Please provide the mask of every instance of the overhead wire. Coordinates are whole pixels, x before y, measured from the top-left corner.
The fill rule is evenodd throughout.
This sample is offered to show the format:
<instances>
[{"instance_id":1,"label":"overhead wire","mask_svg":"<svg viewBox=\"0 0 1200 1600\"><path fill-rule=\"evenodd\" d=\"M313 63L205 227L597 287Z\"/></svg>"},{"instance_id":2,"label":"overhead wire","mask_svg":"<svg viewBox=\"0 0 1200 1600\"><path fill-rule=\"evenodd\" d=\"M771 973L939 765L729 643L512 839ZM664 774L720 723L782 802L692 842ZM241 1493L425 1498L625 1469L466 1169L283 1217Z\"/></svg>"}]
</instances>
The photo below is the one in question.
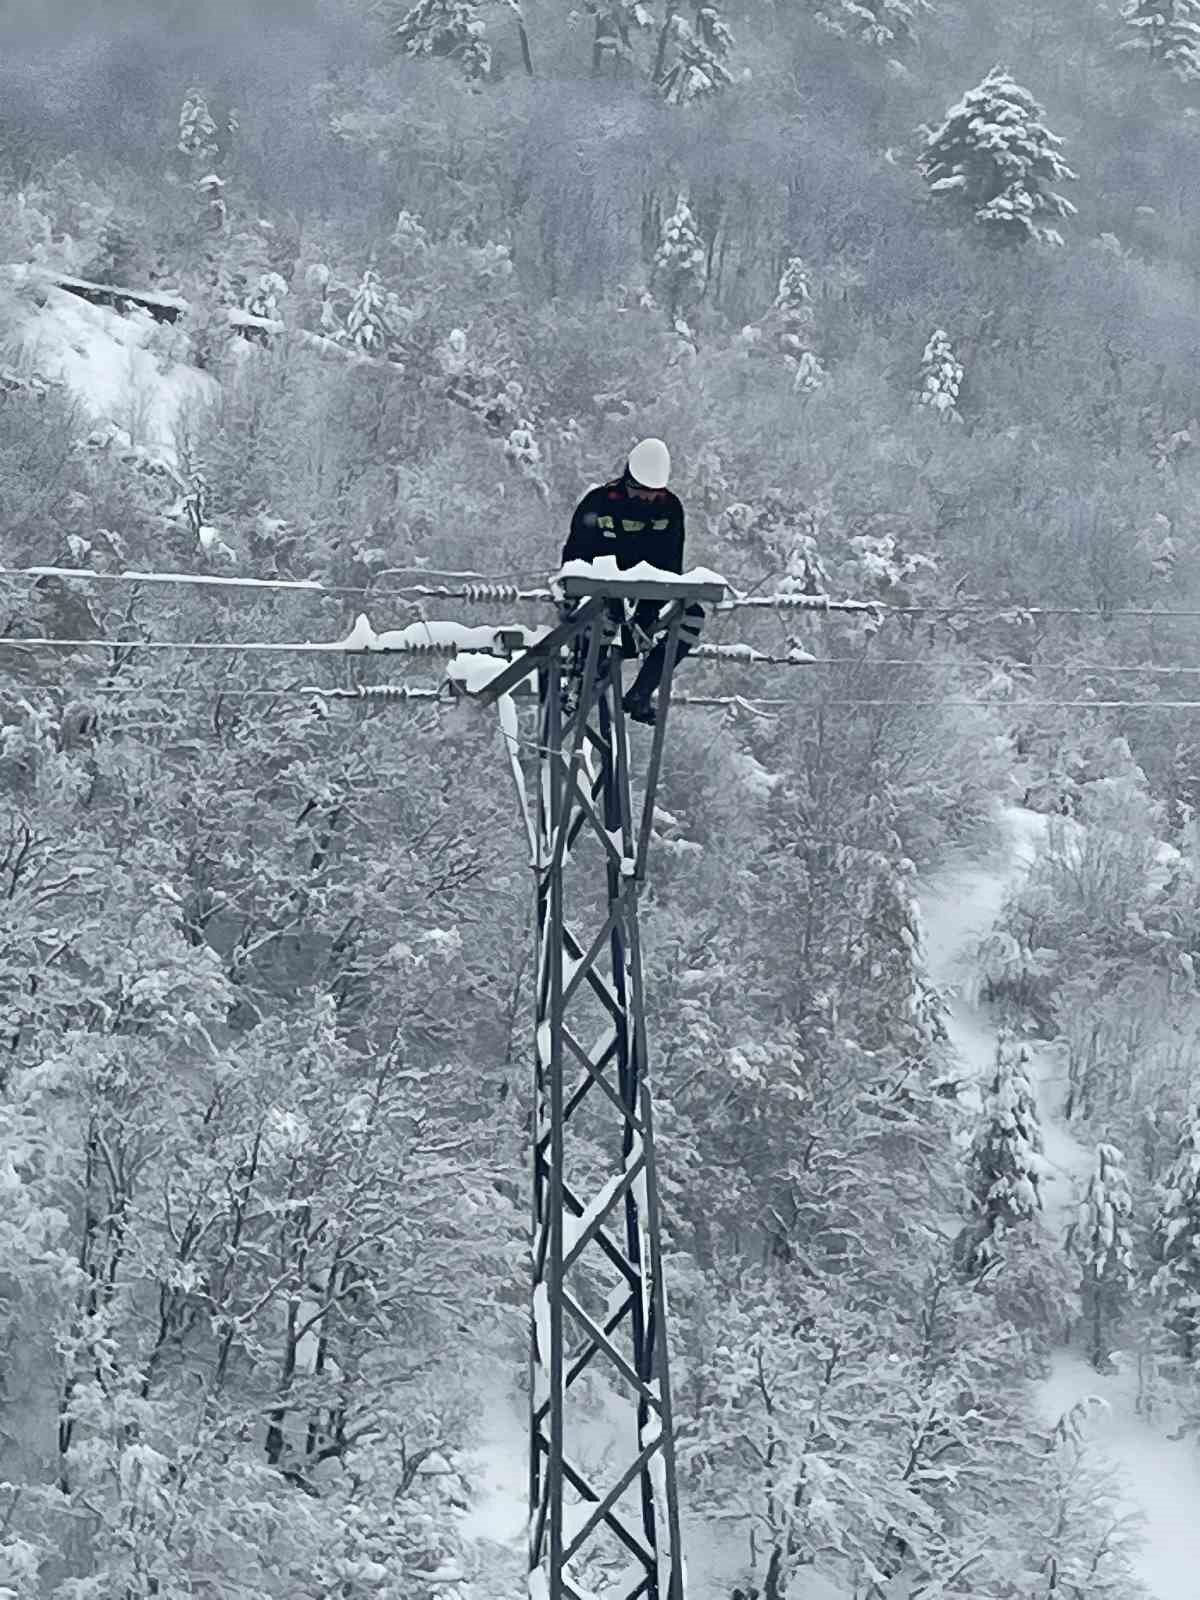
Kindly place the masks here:
<instances>
[{"instance_id":1,"label":"overhead wire","mask_svg":"<svg viewBox=\"0 0 1200 1600\"><path fill-rule=\"evenodd\" d=\"M424 580L448 579L458 583L458 588L426 582L391 588L368 585L329 584L319 580L229 576L209 573L124 571L117 573L98 573L91 569L40 565L0 569L0 580L11 582L50 577L106 585L183 585L217 589L321 595L354 595L378 599L460 598L475 601L491 599L539 603L555 598L548 586L522 590L512 580L545 575L544 569L518 569L498 574L417 567L390 568L385 575L409 572ZM996 617L1090 617L1159 620L1200 618L1200 608L1179 608L1052 606L1009 600L975 600L938 604L902 605L881 600L839 600L829 596L783 592L763 595L740 591L731 584L731 599L715 603L718 611L757 609L908 616L989 615Z\"/></svg>"},{"instance_id":2,"label":"overhead wire","mask_svg":"<svg viewBox=\"0 0 1200 1600\"><path fill-rule=\"evenodd\" d=\"M1163 677L1194 676L1200 674L1200 665L1176 665L1057 661L1029 665L939 658L931 659L884 657L817 657L773 654L738 644L699 647L692 653L697 663L729 669L751 669L764 666L798 669L818 667L826 668L977 672L1049 673ZM204 655L307 654L352 658L455 656L460 647L435 641L419 641L401 646L353 646L341 641L222 641L98 638L46 636L0 636L0 650L43 648L163 652Z\"/></svg>"},{"instance_id":3,"label":"overhead wire","mask_svg":"<svg viewBox=\"0 0 1200 1600\"><path fill-rule=\"evenodd\" d=\"M737 695L696 695L684 693L671 695L671 706L715 707L736 706L806 707L819 712L830 708L911 709L988 709L1021 712L1037 709L1131 709L1200 711L1200 699L993 698L933 697L916 699L837 696L833 697ZM349 701L438 701L447 706L474 704L472 695L447 694L447 685L366 684L349 686L289 685L277 688L207 685L178 685L158 686L102 685L81 690L84 697L96 696L108 700L197 699L211 704L224 699L309 700L316 698ZM535 696L517 694L517 704L530 704ZM77 685L61 686L75 693ZM30 685L34 692L46 685Z\"/></svg>"}]
</instances>

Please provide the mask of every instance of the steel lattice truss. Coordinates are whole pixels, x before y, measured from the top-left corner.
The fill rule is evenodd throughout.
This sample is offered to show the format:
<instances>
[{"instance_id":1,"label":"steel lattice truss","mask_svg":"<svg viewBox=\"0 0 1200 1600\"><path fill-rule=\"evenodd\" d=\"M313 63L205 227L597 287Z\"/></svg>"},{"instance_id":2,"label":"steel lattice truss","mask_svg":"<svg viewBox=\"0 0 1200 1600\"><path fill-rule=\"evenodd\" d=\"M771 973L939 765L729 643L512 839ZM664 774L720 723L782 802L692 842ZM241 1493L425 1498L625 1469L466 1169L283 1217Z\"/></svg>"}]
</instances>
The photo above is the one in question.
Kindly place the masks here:
<instances>
[{"instance_id":1,"label":"steel lattice truss","mask_svg":"<svg viewBox=\"0 0 1200 1600\"><path fill-rule=\"evenodd\" d=\"M539 719L536 854L538 951L534 1145L529 1592L537 1600L587 1600L601 1571L607 1600L684 1600L683 1569L676 1483L656 1170L637 907L643 883L665 737L672 668L684 600L698 597L695 586L659 586L652 595L669 606L667 665L640 799L635 809L627 725L621 702L621 656L609 621L614 603L647 597L645 586L574 580L567 589L581 598L576 614L494 679L479 698L493 700L536 671ZM621 1400L624 1414L602 1472L584 1457L597 1382Z\"/></svg>"}]
</instances>

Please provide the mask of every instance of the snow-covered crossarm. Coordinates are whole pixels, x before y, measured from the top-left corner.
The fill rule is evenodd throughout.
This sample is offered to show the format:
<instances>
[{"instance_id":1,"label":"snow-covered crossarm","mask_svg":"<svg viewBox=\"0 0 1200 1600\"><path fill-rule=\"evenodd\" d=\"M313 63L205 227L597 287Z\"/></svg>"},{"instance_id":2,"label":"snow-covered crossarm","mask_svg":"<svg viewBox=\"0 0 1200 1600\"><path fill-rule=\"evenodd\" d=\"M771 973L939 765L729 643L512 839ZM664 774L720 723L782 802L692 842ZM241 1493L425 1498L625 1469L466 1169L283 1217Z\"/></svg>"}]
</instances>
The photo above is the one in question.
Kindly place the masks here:
<instances>
[{"instance_id":1,"label":"snow-covered crossarm","mask_svg":"<svg viewBox=\"0 0 1200 1600\"><path fill-rule=\"evenodd\" d=\"M729 585L721 575L699 566L681 575L641 562L622 570L613 556L602 556L590 561L568 561L551 581L551 589L567 598L585 598L600 595L617 600L678 599L716 604L723 600L729 591Z\"/></svg>"}]
</instances>

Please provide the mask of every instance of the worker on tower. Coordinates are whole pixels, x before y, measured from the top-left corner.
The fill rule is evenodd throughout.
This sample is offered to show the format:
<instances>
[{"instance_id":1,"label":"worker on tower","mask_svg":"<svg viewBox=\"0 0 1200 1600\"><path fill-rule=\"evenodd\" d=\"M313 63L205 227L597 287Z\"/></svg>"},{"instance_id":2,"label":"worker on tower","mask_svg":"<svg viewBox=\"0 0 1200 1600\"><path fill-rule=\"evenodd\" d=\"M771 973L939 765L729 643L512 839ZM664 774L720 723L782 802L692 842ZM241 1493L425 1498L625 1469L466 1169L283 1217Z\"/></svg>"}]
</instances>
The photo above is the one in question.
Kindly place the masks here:
<instances>
[{"instance_id":1,"label":"worker on tower","mask_svg":"<svg viewBox=\"0 0 1200 1600\"><path fill-rule=\"evenodd\" d=\"M667 488L670 472L670 454L664 441L648 437L635 446L620 477L591 489L576 507L562 555L563 562L613 556L620 571L644 563L668 573L682 574L685 538L684 510L678 497ZM624 607L617 601L610 608L610 622L622 626L623 655L636 655L640 642L649 646L636 680L622 702L630 719L652 725L657 719L652 698L661 681L666 665L668 637L660 618L662 602L647 599L637 605L630 625L624 625ZM694 648L703 627L704 611L698 603L685 606L676 653L676 663Z\"/></svg>"}]
</instances>

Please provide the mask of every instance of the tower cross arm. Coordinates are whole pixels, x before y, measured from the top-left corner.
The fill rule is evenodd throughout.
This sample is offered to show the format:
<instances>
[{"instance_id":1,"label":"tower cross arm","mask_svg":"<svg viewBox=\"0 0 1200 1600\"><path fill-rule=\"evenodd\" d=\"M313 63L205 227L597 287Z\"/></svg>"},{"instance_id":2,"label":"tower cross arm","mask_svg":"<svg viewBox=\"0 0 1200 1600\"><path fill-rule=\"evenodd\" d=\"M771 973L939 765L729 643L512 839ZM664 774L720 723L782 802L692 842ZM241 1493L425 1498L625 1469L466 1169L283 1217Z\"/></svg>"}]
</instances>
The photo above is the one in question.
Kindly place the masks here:
<instances>
[{"instance_id":1,"label":"tower cross arm","mask_svg":"<svg viewBox=\"0 0 1200 1600\"><path fill-rule=\"evenodd\" d=\"M577 612L554 628L532 647L520 651L508 665L477 688L468 691L473 699L483 704L493 703L502 695L510 692L535 672L553 655L586 629L602 608L598 599L580 607Z\"/></svg>"},{"instance_id":2,"label":"tower cross arm","mask_svg":"<svg viewBox=\"0 0 1200 1600\"><path fill-rule=\"evenodd\" d=\"M591 562L573 561L566 563L553 583L567 599L601 597L613 600L647 600L721 603L726 597L730 587L721 576L704 568L696 568L682 574L670 572L642 563L623 569L618 568L614 557L604 555Z\"/></svg>"}]
</instances>

